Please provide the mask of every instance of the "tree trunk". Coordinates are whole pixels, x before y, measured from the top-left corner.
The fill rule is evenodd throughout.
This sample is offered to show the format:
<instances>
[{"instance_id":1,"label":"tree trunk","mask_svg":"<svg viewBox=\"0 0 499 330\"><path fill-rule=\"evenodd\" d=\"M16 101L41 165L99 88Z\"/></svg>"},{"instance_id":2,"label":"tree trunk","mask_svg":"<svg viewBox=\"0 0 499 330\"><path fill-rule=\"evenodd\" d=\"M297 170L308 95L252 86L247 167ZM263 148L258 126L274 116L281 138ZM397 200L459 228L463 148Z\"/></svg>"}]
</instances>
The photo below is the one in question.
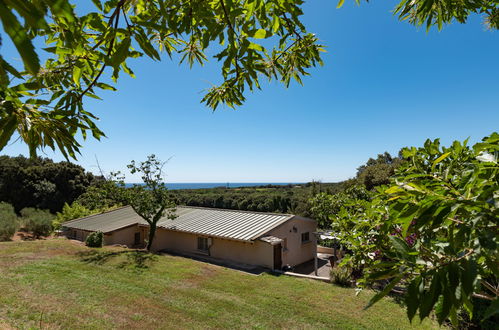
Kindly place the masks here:
<instances>
[{"instance_id":1,"label":"tree trunk","mask_svg":"<svg viewBox=\"0 0 499 330\"><path fill-rule=\"evenodd\" d=\"M155 236L156 228L156 222L151 222L153 223L149 223L149 234L148 243L146 248L149 252L152 246L153 240Z\"/></svg>"}]
</instances>

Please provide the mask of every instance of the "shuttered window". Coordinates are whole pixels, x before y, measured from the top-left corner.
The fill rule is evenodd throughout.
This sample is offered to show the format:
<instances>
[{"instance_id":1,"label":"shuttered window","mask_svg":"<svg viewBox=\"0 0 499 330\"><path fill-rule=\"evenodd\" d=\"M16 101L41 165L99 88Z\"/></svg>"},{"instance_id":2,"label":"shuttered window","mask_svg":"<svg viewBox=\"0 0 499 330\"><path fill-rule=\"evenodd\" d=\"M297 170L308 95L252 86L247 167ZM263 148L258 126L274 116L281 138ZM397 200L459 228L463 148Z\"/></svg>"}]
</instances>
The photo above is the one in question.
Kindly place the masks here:
<instances>
[{"instance_id":1,"label":"shuttered window","mask_svg":"<svg viewBox=\"0 0 499 330\"><path fill-rule=\"evenodd\" d=\"M207 252L209 247L208 242L208 238L204 237L198 237L197 240L197 249L200 251Z\"/></svg>"}]
</instances>

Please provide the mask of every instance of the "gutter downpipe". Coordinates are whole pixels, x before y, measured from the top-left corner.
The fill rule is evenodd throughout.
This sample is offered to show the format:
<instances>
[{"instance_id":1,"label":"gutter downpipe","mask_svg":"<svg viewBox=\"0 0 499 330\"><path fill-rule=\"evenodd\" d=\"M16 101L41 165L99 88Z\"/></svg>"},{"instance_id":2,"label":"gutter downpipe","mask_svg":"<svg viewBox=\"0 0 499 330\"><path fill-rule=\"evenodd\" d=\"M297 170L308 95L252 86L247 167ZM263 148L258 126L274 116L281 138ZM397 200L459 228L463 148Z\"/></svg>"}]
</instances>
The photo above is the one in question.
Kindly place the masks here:
<instances>
[{"instance_id":1,"label":"gutter downpipe","mask_svg":"<svg viewBox=\"0 0 499 330\"><path fill-rule=\"evenodd\" d=\"M314 256L314 272L315 276L318 276L318 266L317 247L317 234L318 233L314 232L314 251L315 249Z\"/></svg>"}]
</instances>

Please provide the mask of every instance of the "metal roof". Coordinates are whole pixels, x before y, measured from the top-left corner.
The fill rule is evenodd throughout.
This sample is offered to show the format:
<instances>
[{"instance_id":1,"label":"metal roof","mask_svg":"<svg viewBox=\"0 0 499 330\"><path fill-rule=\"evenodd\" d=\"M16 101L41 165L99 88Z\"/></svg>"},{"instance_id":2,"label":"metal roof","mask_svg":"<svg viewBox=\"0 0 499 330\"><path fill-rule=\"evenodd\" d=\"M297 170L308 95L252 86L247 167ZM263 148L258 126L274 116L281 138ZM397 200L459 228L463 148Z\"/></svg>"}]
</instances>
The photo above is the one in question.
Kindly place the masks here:
<instances>
[{"instance_id":1,"label":"metal roof","mask_svg":"<svg viewBox=\"0 0 499 330\"><path fill-rule=\"evenodd\" d=\"M178 206L176 213L177 217L173 220L166 217L162 218L158 223L158 227L171 230L244 241L252 241L257 238L290 219L295 215L285 214L279 214L233 210ZM130 206L104 213L70 221L63 223L63 227L94 231L109 232L138 223L144 225L148 224L134 212Z\"/></svg>"},{"instance_id":2,"label":"metal roof","mask_svg":"<svg viewBox=\"0 0 499 330\"><path fill-rule=\"evenodd\" d=\"M88 231L100 231L104 233L110 232L139 223L145 223L142 218L135 213L131 207L127 206L106 212L72 220L62 223L62 227L85 230Z\"/></svg>"}]
</instances>

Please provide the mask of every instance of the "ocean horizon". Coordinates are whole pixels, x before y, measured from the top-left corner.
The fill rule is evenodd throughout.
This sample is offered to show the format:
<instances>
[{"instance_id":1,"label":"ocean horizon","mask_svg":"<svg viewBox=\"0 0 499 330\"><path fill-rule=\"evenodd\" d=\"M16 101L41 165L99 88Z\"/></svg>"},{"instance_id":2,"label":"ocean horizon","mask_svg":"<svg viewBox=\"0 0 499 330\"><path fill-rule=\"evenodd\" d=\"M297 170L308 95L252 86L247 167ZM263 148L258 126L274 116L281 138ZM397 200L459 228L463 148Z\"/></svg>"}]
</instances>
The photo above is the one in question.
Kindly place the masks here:
<instances>
[{"instance_id":1,"label":"ocean horizon","mask_svg":"<svg viewBox=\"0 0 499 330\"><path fill-rule=\"evenodd\" d=\"M247 183L241 182L214 182L210 183L166 183L167 188L171 190L194 189L204 189L224 187L225 188L256 187L254 186L277 185L304 184L304 182L245 182ZM128 187L132 186L135 183L126 183L125 186Z\"/></svg>"}]
</instances>

